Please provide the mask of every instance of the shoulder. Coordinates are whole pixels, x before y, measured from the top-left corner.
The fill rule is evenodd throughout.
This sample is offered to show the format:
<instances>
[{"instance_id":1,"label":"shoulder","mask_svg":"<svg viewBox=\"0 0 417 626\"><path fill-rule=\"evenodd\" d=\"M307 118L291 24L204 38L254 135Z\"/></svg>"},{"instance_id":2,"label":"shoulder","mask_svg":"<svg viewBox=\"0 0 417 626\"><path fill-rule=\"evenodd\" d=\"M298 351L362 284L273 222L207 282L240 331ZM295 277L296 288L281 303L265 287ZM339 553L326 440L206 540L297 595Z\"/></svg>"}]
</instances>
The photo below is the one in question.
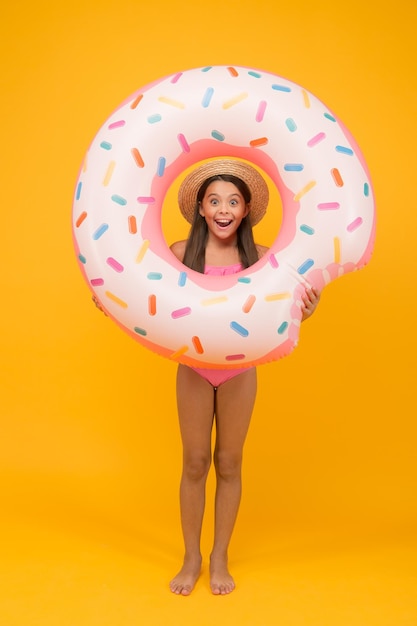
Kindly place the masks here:
<instances>
[{"instance_id":1,"label":"shoulder","mask_svg":"<svg viewBox=\"0 0 417 626\"><path fill-rule=\"evenodd\" d=\"M185 252L187 241L184 240L173 243L170 247L171 252L182 262Z\"/></svg>"},{"instance_id":2,"label":"shoulder","mask_svg":"<svg viewBox=\"0 0 417 626\"><path fill-rule=\"evenodd\" d=\"M269 248L265 246L257 244L256 243L256 248L258 252L259 259L261 258L268 252Z\"/></svg>"}]
</instances>

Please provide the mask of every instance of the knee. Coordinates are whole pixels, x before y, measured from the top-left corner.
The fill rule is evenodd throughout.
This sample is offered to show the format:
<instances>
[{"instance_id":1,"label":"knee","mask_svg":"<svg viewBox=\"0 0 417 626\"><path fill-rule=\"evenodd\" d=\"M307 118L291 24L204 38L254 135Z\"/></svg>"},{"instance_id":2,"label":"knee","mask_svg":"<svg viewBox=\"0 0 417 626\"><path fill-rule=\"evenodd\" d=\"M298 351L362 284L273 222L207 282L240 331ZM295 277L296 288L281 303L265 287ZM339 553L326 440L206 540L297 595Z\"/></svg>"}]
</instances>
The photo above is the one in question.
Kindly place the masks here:
<instances>
[{"instance_id":1,"label":"knee","mask_svg":"<svg viewBox=\"0 0 417 626\"><path fill-rule=\"evenodd\" d=\"M188 456L184 458L183 471L184 475L191 481L196 482L203 480L206 478L209 471L211 462L210 457L203 454L199 455L195 453L194 455Z\"/></svg>"},{"instance_id":2,"label":"knee","mask_svg":"<svg viewBox=\"0 0 417 626\"><path fill-rule=\"evenodd\" d=\"M241 473L242 459L241 455L220 451L215 453L214 457L214 461L217 477L225 481L230 481L240 479Z\"/></svg>"}]
</instances>

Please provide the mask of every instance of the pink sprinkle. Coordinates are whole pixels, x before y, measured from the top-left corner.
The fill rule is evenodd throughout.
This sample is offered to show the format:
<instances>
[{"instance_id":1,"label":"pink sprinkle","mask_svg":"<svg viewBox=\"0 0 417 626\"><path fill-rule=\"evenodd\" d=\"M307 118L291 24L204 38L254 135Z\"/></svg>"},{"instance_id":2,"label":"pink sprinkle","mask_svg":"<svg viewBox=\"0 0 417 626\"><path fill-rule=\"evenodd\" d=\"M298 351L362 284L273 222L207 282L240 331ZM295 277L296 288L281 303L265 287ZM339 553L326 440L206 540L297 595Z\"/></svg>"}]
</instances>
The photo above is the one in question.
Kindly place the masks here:
<instances>
[{"instance_id":1,"label":"pink sprinkle","mask_svg":"<svg viewBox=\"0 0 417 626\"><path fill-rule=\"evenodd\" d=\"M224 358L228 361L231 361L242 360L245 358L245 354L234 354L230 355L228 355Z\"/></svg>"},{"instance_id":2,"label":"pink sprinkle","mask_svg":"<svg viewBox=\"0 0 417 626\"><path fill-rule=\"evenodd\" d=\"M184 135L182 134L178 134L177 138L180 144L183 151L187 153L190 152L190 147Z\"/></svg>"},{"instance_id":3,"label":"pink sprinkle","mask_svg":"<svg viewBox=\"0 0 417 626\"><path fill-rule=\"evenodd\" d=\"M264 115L266 109L267 103L266 101L261 101L259 104L259 106L256 115L256 121L259 122L263 121Z\"/></svg>"},{"instance_id":4,"label":"pink sprinkle","mask_svg":"<svg viewBox=\"0 0 417 626\"><path fill-rule=\"evenodd\" d=\"M155 198L153 197L138 197L137 200L138 203L143 204L151 204L155 202Z\"/></svg>"},{"instance_id":5,"label":"pink sprinkle","mask_svg":"<svg viewBox=\"0 0 417 626\"><path fill-rule=\"evenodd\" d=\"M183 72L180 72L173 76L172 80L171 78L171 83L175 84L179 79L182 76Z\"/></svg>"},{"instance_id":6,"label":"pink sprinkle","mask_svg":"<svg viewBox=\"0 0 417 626\"><path fill-rule=\"evenodd\" d=\"M191 313L191 308L189 307L183 307L185 308L178 309L172 312L171 315L172 318L175 319L188 315Z\"/></svg>"},{"instance_id":7,"label":"pink sprinkle","mask_svg":"<svg viewBox=\"0 0 417 626\"><path fill-rule=\"evenodd\" d=\"M308 146L311 147L315 146L318 143L325 139L326 135L324 132L320 132L322 133L319 133L315 136L310 139L307 143Z\"/></svg>"},{"instance_id":8,"label":"pink sprinkle","mask_svg":"<svg viewBox=\"0 0 417 626\"><path fill-rule=\"evenodd\" d=\"M112 257L108 257L106 261L109 266L117 272L120 273L124 271L124 267L117 261L113 258Z\"/></svg>"},{"instance_id":9,"label":"pink sprinkle","mask_svg":"<svg viewBox=\"0 0 417 626\"><path fill-rule=\"evenodd\" d=\"M276 255L270 254L268 258L269 261L271 266L276 269L277 268L279 267L279 264L275 256Z\"/></svg>"},{"instance_id":10,"label":"pink sprinkle","mask_svg":"<svg viewBox=\"0 0 417 626\"><path fill-rule=\"evenodd\" d=\"M354 231L355 230L363 223L363 219L360 217L357 218L347 226L347 231L350 232Z\"/></svg>"},{"instance_id":11,"label":"pink sprinkle","mask_svg":"<svg viewBox=\"0 0 417 626\"><path fill-rule=\"evenodd\" d=\"M117 128L122 127L126 124L125 120L120 120L113 123L111 123L108 127L109 131L110 130Z\"/></svg>"},{"instance_id":12,"label":"pink sprinkle","mask_svg":"<svg viewBox=\"0 0 417 626\"><path fill-rule=\"evenodd\" d=\"M102 286L104 284L104 280L102 278L98 278L96 279L92 279L91 281L91 285L94 286Z\"/></svg>"},{"instance_id":13,"label":"pink sprinkle","mask_svg":"<svg viewBox=\"0 0 417 626\"><path fill-rule=\"evenodd\" d=\"M317 205L318 209L323 210L329 210L338 209L340 208L340 204L337 202L329 202L325 203L321 203Z\"/></svg>"}]
</instances>

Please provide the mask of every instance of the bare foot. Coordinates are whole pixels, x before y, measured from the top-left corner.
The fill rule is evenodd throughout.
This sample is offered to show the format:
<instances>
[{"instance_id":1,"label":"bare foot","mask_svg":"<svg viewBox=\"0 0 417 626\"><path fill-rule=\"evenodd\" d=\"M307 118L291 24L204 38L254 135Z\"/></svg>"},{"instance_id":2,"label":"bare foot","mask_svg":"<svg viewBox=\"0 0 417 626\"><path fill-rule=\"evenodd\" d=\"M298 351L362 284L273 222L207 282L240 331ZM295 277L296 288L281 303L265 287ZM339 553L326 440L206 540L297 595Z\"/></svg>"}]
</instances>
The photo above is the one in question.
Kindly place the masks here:
<instances>
[{"instance_id":1,"label":"bare foot","mask_svg":"<svg viewBox=\"0 0 417 626\"><path fill-rule=\"evenodd\" d=\"M201 567L201 557L193 559L189 559L185 558L183 566L177 575L170 581L170 588L172 592L178 595L186 596L190 595L200 575Z\"/></svg>"},{"instance_id":2,"label":"bare foot","mask_svg":"<svg viewBox=\"0 0 417 626\"><path fill-rule=\"evenodd\" d=\"M212 556L210 563L210 584L213 595L226 595L232 592L235 588L235 583L233 577L230 575L227 564L227 557L217 558Z\"/></svg>"}]
</instances>

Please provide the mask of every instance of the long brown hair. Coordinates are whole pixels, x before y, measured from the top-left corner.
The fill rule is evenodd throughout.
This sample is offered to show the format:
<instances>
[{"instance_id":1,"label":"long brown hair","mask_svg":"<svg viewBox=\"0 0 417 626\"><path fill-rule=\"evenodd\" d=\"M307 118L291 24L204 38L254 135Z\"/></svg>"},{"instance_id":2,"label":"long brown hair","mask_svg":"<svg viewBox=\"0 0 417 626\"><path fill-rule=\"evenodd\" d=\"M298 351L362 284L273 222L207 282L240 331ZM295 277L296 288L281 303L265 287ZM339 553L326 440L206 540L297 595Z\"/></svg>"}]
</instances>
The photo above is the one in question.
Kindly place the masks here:
<instances>
[{"instance_id":1,"label":"long brown hair","mask_svg":"<svg viewBox=\"0 0 417 626\"><path fill-rule=\"evenodd\" d=\"M205 265L205 255L208 236L208 228L205 219L199 214L199 207L209 185L215 181L223 181L233 183L238 189L242 195L247 205L251 200L251 193L249 188L244 181L234 175L224 174L219 174L206 179L201 186L197 195L192 224L186 246L184 255L183 264L198 272L204 273ZM237 230L237 243L240 260L244 268L248 267L258 261L259 255L254 241L252 228L249 213L242 221Z\"/></svg>"}]
</instances>

